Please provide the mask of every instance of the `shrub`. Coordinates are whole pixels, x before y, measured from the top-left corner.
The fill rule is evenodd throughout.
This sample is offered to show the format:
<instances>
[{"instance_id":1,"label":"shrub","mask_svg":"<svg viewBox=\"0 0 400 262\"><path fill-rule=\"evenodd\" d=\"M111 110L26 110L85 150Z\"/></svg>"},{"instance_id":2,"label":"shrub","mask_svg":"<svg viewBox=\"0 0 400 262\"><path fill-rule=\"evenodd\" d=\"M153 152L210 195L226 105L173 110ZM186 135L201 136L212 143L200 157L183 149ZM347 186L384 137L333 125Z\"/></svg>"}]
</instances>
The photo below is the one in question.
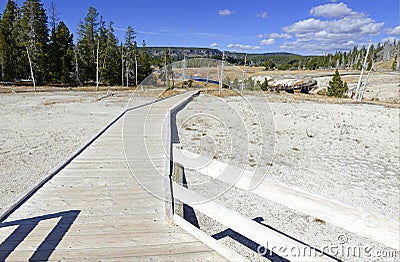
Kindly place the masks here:
<instances>
[{"instance_id":1,"label":"shrub","mask_svg":"<svg viewBox=\"0 0 400 262\"><path fill-rule=\"evenodd\" d=\"M342 80L339 73L338 69L336 69L335 73L331 81L329 81L329 86L327 90L327 95L330 96L338 97L340 98L345 97L346 92L348 91L348 87L347 83Z\"/></svg>"}]
</instances>

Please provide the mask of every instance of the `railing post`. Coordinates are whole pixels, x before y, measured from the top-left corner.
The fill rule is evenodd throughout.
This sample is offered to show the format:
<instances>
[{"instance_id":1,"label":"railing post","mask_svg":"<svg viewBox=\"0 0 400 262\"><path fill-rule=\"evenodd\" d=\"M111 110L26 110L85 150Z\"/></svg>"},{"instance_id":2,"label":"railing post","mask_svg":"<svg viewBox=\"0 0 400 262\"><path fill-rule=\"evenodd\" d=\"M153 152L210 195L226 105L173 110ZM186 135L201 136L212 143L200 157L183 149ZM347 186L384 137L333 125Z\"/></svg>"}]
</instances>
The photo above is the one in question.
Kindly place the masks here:
<instances>
[{"instance_id":1,"label":"railing post","mask_svg":"<svg viewBox=\"0 0 400 262\"><path fill-rule=\"evenodd\" d=\"M165 196L166 214L166 218L171 222L173 221L174 209L174 201L172 183L172 170L173 166L172 151L171 129L172 125L171 118L171 110L169 110L166 117L167 117L166 122L167 120L166 135L165 147L166 153L166 171L164 177Z\"/></svg>"},{"instance_id":2,"label":"railing post","mask_svg":"<svg viewBox=\"0 0 400 262\"><path fill-rule=\"evenodd\" d=\"M174 162L173 165L173 170L172 181L175 182L180 185L184 186L183 181L184 172L184 168L181 164ZM183 204L181 201L177 200L175 200L174 204L175 204L174 208L174 212L178 215L182 217L184 217L184 213Z\"/></svg>"}]
</instances>

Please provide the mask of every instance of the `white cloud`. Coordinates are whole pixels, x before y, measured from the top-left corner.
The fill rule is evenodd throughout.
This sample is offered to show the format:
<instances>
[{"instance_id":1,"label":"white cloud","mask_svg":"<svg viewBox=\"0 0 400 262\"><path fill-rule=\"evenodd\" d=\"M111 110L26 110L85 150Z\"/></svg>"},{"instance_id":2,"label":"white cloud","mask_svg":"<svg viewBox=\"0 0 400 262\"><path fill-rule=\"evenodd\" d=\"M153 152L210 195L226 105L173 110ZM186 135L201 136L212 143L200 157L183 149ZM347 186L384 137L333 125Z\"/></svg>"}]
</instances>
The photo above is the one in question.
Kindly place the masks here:
<instances>
[{"instance_id":1,"label":"white cloud","mask_svg":"<svg viewBox=\"0 0 400 262\"><path fill-rule=\"evenodd\" d=\"M219 10L219 15L224 16L229 16L234 14L235 12L234 10L226 9L222 9L224 10Z\"/></svg>"},{"instance_id":2,"label":"white cloud","mask_svg":"<svg viewBox=\"0 0 400 262\"><path fill-rule=\"evenodd\" d=\"M236 50L259 50L262 49L258 46L245 45L239 44L230 44L229 43L228 48Z\"/></svg>"},{"instance_id":3,"label":"white cloud","mask_svg":"<svg viewBox=\"0 0 400 262\"><path fill-rule=\"evenodd\" d=\"M209 45L212 47L218 47L218 44L217 43L213 43Z\"/></svg>"},{"instance_id":4,"label":"white cloud","mask_svg":"<svg viewBox=\"0 0 400 262\"><path fill-rule=\"evenodd\" d=\"M400 40L394 37L389 37L381 39L381 41L379 42L384 43L388 41L391 43L395 42L393 41L398 41Z\"/></svg>"},{"instance_id":5,"label":"white cloud","mask_svg":"<svg viewBox=\"0 0 400 262\"><path fill-rule=\"evenodd\" d=\"M400 25L394 28L389 28L387 29L387 33L390 35L400 35Z\"/></svg>"},{"instance_id":6,"label":"white cloud","mask_svg":"<svg viewBox=\"0 0 400 262\"><path fill-rule=\"evenodd\" d=\"M190 35L193 35L194 37L207 38L222 38L226 39L231 38L231 36L227 35L211 33L201 32L195 32Z\"/></svg>"},{"instance_id":7,"label":"white cloud","mask_svg":"<svg viewBox=\"0 0 400 262\"><path fill-rule=\"evenodd\" d=\"M272 33L268 34L259 34L258 33L257 38L266 38L283 39L290 39L291 37L291 35L286 33L278 34L280 33Z\"/></svg>"},{"instance_id":8,"label":"white cloud","mask_svg":"<svg viewBox=\"0 0 400 262\"><path fill-rule=\"evenodd\" d=\"M275 43L275 39L271 38L269 39L265 39L260 42L260 45L264 46L267 45L274 45Z\"/></svg>"},{"instance_id":9,"label":"white cloud","mask_svg":"<svg viewBox=\"0 0 400 262\"><path fill-rule=\"evenodd\" d=\"M332 53L334 51L347 51L353 48L356 44L354 41L350 40L349 41L342 43L344 42L339 43L333 42L327 42L323 44L320 44L322 43L316 41L304 42L297 41L293 42L286 42L279 47L282 49L292 51L296 53L300 52L305 54L309 54L324 55L328 53Z\"/></svg>"},{"instance_id":10,"label":"white cloud","mask_svg":"<svg viewBox=\"0 0 400 262\"><path fill-rule=\"evenodd\" d=\"M268 13L266 11L262 11L264 12L258 13L257 12L256 17L262 18L265 19L268 17Z\"/></svg>"},{"instance_id":11,"label":"white cloud","mask_svg":"<svg viewBox=\"0 0 400 262\"><path fill-rule=\"evenodd\" d=\"M362 15L362 14L352 11L347 5L343 3L337 3L339 4L332 3L334 4L329 4L321 5L314 7L310 10L310 15L317 17L336 18L341 18L349 16Z\"/></svg>"},{"instance_id":12,"label":"white cloud","mask_svg":"<svg viewBox=\"0 0 400 262\"><path fill-rule=\"evenodd\" d=\"M356 42L357 44L366 37L370 37L370 35L379 35L380 31L384 24L383 22L378 22L371 18L366 14L353 11L342 3L339 4L331 4L315 7L311 9L310 14L328 18L322 19L311 18L299 21L283 28L284 32L295 36L295 41L290 42L288 41L281 45L281 49L312 54L323 54L327 52L333 52L337 50L347 50L352 48Z\"/></svg>"},{"instance_id":13,"label":"white cloud","mask_svg":"<svg viewBox=\"0 0 400 262\"><path fill-rule=\"evenodd\" d=\"M301 34L316 32L323 30L328 27L328 21L324 21L313 19L315 18L310 18L310 19L299 21L292 25L284 27L283 30L288 33Z\"/></svg>"}]
</instances>

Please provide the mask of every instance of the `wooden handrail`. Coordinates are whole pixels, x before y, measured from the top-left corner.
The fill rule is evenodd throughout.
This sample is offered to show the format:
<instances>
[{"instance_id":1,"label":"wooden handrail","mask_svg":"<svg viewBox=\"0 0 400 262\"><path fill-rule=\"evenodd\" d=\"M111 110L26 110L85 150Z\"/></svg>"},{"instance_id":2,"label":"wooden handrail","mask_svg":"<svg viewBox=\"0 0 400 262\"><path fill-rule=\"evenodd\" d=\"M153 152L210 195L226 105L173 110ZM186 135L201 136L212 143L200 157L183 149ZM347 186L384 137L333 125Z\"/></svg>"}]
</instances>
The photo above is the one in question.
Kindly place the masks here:
<instances>
[{"instance_id":1,"label":"wooden handrail","mask_svg":"<svg viewBox=\"0 0 400 262\"><path fill-rule=\"evenodd\" d=\"M174 209L174 205L175 205L174 201L172 185L173 163L173 153L172 128L176 125L175 120L176 113L189 103L192 99L200 93L199 91L194 91L190 96L174 105L167 113L166 118L166 125L167 123L165 138L166 162L164 181L165 195L164 193L165 200L166 216L169 221L173 223Z\"/></svg>"},{"instance_id":2,"label":"wooden handrail","mask_svg":"<svg viewBox=\"0 0 400 262\"><path fill-rule=\"evenodd\" d=\"M320 251L289 238L269 228L262 225L255 221L243 216L238 213L223 206L213 201L209 201L196 193L173 182L173 190L175 198L185 203L198 203L192 206L194 209L215 220L220 223L257 243L269 249L276 254L284 258L291 259L298 261L337 261ZM300 249L302 252L307 250L306 254L311 253L311 257L306 256L302 257L297 255ZM283 247L290 247L286 249Z\"/></svg>"},{"instance_id":3,"label":"wooden handrail","mask_svg":"<svg viewBox=\"0 0 400 262\"><path fill-rule=\"evenodd\" d=\"M399 250L400 236L400 226L399 222L391 220L382 216L365 211L340 202L328 199L318 195L313 194L298 188L274 181L265 177L261 184L250 192L269 200L287 207L301 212L347 230L361 236L366 237L392 248ZM203 167L195 170L198 172L241 189L245 190L249 190L253 172L240 169L214 159L210 161L209 159L194 153L175 148L173 153L174 157L174 161L184 166L199 166L199 163L209 163ZM214 170L225 170L227 171L222 174L217 174Z\"/></svg>"}]
</instances>

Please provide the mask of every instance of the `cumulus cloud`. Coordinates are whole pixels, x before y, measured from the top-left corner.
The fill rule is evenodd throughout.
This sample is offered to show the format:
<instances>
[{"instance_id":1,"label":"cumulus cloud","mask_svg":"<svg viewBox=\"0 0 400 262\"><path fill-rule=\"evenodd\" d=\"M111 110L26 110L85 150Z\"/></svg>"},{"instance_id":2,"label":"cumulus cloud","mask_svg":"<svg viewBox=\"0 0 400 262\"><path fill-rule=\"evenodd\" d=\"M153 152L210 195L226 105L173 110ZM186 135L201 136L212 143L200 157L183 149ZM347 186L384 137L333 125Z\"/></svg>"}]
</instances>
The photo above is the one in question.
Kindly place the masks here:
<instances>
[{"instance_id":1,"label":"cumulus cloud","mask_svg":"<svg viewBox=\"0 0 400 262\"><path fill-rule=\"evenodd\" d=\"M387 29L387 33L390 35L400 36L400 25L394 28L389 28Z\"/></svg>"},{"instance_id":2,"label":"cumulus cloud","mask_svg":"<svg viewBox=\"0 0 400 262\"><path fill-rule=\"evenodd\" d=\"M275 39L271 38L269 39L265 39L260 42L260 45L265 46L274 45L275 43Z\"/></svg>"},{"instance_id":3,"label":"cumulus cloud","mask_svg":"<svg viewBox=\"0 0 400 262\"><path fill-rule=\"evenodd\" d=\"M329 22L327 21L323 21L312 18L308 19L297 22L294 24L283 28L285 32L297 34L303 34L307 33L316 32L323 30L327 27Z\"/></svg>"},{"instance_id":4,"label":"cumulus cloud","mask_svg":"<svg viewBox=\"0 0 400 262\"><path fill-rule=\"evenodd\" d=\"M213 43L209 45L212 47L218 47L218 44L217 43Z\"/></svg>"},{"instance_id":5,"label":"cumulus cloud","mask_svg":"<svg viewBox=\"0 0 400 262\"><path fill-rule=\"evenodd\" d=\"M310 10L310 14L315 16L326 17L321 19L311 18L299 21L283 28L284 32L295 36L295 41L291 42L288 41L281 45L282 49L291 51L318 54L323 54L326 52L333 52L337 50L346 50L351 49L355 43L360 41L365 37L372 35L378 35L384 24L383 22L378 22L363 13L356 12L349 8L344 3L338 4L329 4L315 7Z\"/></svg>"},{"instance_id":6,"label":"cumulus cloud","mask_svg":"<svg viewBox=\"0 0 400 262\"><path fill-rule=\"evenodd\" d=\"M265 19L268 17L268 13L266 11L262 11L264 12L258 13L257 12L256 17L262 18Z\"/></svg>"},{"instance_id":7,"label":"cumulus cloud","mask_svg":"<svg viewBox=\"0 0 400 262\"><path fill-rule=\"evenodd\" d=\"M358 16L362 15L362 14L352 11L346 4L342 3L332 3L334 4L329 4L321 5L314 7L310 10L310 15L317 17L336 18L341 18L349 16Z\"/></svg>"},{"instance_id":8,"label":"cumulus cloud","mask_svg":"<svg viewBox=\"0 0 400 262\"><path fill-rule=\"evenodd\" d=\"M387 42L387 41L391 43L395 42L393 41L397 41L400 40L394 37L388 37L386 38L381 39L381 41L379 42L383 43Z\"/></svg>"},{"instance_id":9,"label":"cumulus cloud","mask_svg":"<svg viewBox=\"0 0 400 262\"><path fill-rule=\"evenodd\" d=\"M257 38L263 39L261 38L266 38L283 39L290 39L291 37L291 35L286 33L278 34L280 33L272 33L268 34L259 34L258 33Z\"/></svg>"},{"instance_id":10,"label":"cumulus cloud","mask_svg":"<svg viewBox=\"0 0 400 262\"><path fill-rule=\"evenodd\" d=\"M319 42L315 41L305 42L298 41L294 42L286 42L280 46L280 48L286 50L290 50L297 53L300 51L307 54L313 54L324 55L328 53L333 53L331 52L339 50L342 51L347 51L353 48L356 44L357 43L351 40L349 41L340 43L332 42L327 42L323 44Z\"/></svg>"},{"instance_id":11,"label":"cumulus cloud","mask_svg":"<svg viewBox=\"0 0 400 262\"><path fill-rule=\"evenodd\" d=\"M224 16L229 16L234 14L235 12L234 10L226 9L222 9L224 10L219 10L219 15Z\"/></svg>"},{"instance_id":12,"label":"cumulus cloud","mask_svg":"<svg viewBox=\"0 0 400 262\"><path fill-rule=\"evenodd\" d=\"M259 50L262 49L258 46L245 45L239 44L230 44L229 43L228 48L236 50Z\"/></svg>"}]
</instances>

